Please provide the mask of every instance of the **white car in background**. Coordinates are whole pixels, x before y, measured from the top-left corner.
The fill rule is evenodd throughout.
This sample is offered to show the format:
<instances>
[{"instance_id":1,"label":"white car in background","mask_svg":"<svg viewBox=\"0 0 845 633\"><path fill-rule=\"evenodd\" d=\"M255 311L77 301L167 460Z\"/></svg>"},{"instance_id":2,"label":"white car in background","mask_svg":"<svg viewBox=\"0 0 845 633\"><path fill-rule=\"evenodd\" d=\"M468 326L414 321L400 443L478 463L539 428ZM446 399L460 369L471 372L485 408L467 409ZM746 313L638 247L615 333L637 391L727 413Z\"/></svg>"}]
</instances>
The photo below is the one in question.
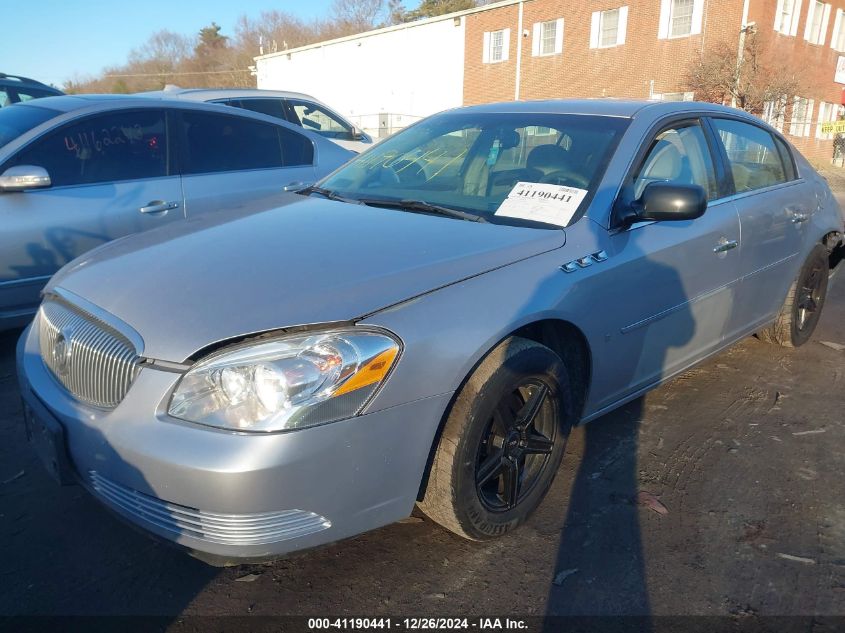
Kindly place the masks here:
<instances>
[{"instance_id":1,"label":"white car in background","mask_svg":"<svg viewBox=\"0 0 845 633\"><path fill-rule=\"evenodd\" d=\"M169 84L164 90L140 93L139 95L223 104L249 110L281 119L302 127L326 138L346 149L359 153L371 147L374 141L371 137L314 97L296 92L250 89L188 89Z\"/></svg>"}]
</instances>

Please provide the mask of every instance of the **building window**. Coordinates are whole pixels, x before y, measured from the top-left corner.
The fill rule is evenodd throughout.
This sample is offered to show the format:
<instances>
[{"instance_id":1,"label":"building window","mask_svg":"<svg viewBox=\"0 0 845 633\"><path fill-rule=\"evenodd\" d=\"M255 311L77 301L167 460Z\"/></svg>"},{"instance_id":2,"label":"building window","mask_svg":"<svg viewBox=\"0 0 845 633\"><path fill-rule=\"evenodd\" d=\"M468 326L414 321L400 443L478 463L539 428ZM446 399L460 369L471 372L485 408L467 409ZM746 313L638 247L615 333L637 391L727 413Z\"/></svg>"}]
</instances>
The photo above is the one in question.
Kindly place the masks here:
<instances>
[{"instance_id":1,"label":"building window","mask_svg":"<svg viewBox=\"0 0 845 633\"><path fill-rule=\"evenodd\" d=\"M555 48L556 31L557 21L549 21L541 24L540 53L542 55L547 55L556 53Z\"/></svg>"},{"instance_id":2,"label":"building window","mask_svg":"<svg viewBox=\"0 0 845 633\"><path fill-rule=\"evenodd\" d=\"M532 56L541 56L554 55L562 53L563 42L564 20L561 18L559 19L536 23L533 28L532 51Z\"/></svg>"},{"instance_id":3,"label":"building window","mask_svg":"<svg viewBox=\"0 0 845 633\"><path fill-rule=\"evenodd\" d=\"M496 31L484 33L483 52L483 63L495 63L507 61L509 57L509 50L510 28Z\"/></svg>"},{"instance_id":4,"label":"building window","mask_svg":"<svg viewBox=\"0 0 845 633\"><path fill-rule=\"evenodd\" d=\"M785 116L786 105L787 101L785 96L778 99L765 102L761 118L779 131L783 132L783 127Z\"/></svg>"},{"instance_id":5,"label":"building window","mask_svg":"<svg viewBox=\"0 0 845 633\"><path fill-rule=\"evenodd\" d=\"M831 47L838 52L845 52L845 10L837 9L836 11L832 38L831 41Z\"/></svg>"},{"instance_id":6,"label":"building window","mask_svg":"<svg viewBox=\"0 0 845 633\"><path fill-rule=\"evenodd\" d=\"M625 43L627 24L628 7L624 6L619 8L602 11L597 11L592 13L590 48L607 48L621 45Z\"/></svg>"},{"instance_id":7,"label":"building window","mask_svg":"<svg viewBox=\"0 0 845 633\"><path fill-rule=\"evenodd\" d=\"M775 17L774 30L782 34L794 36L797 32L798 22L800 11L801 0L778 0L776 8Z\"/></svg>"},{"instance_id":8,"label":"building window","mask_svg":"<svg viewBox=\"0 0 845 633\"><path fill-rule=\"evenodd\" d=\"M802 137L810 137L811 126L814 104L814 100L796 96L793 100L792 111L792 116L789 131L790 135Z\"/></svg>"},{"instance_id":9,"label":"building window","mask_svg":"<svg viewBox=\"0 0 845 633\"><path fill-rule=\"evenodd\" d=\"M812 44L821 45L825 43L831 8L831 4L826 4L817 0L811 0L809 5L805 30L804 38Z\"/></svg>"},{"instance_id":10,"label":"building window","mask_svg":"<svg viewBox=\"0 0 845 633\"><path fill-rule=\"evenodd\" d=\"M693 0L671 0L669 37L681 37L689 35L691 31L693 7Z\"/></svg>"},{"instance_id":11,"label":"building window","mask_svg":"<svg viewBox=\"0 0 845 633\"><path fill-rule=\"evenodd\" d=\"M829 133L822 132L822 124L832 122L839 120L840 113L843 107L832 103L820 102L819 107L818 120L816 128L816 138L823 140L832 140L835 134Z\"/></svg>"},{"instance_id":12,"label":"building window","mask_svg":"<svg viewBox=\"0 0 845 633\"><path fill-rule=\"evenodd\" d=\"M701 33L704 0L661 0L660 21L658 35L659 39L675 38L684 37Z\"/></svg>"}]
</instances>

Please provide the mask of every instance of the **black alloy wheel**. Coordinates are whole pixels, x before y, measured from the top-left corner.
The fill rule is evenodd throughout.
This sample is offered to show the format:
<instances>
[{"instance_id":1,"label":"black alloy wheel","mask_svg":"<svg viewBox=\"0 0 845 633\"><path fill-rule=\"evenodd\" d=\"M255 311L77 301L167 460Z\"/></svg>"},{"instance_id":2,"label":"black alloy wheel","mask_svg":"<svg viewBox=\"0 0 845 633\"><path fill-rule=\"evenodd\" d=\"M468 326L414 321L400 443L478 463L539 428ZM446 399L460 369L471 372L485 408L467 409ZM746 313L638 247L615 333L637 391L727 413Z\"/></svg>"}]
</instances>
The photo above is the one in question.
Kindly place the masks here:
<instances>
[{"instance_id":1,"label":"black alloy wheel","mask_svg":"<svg viewBox=\"0 0 845 633\"><path fill-rule=\"evenodd\" d=\"M539 381L533 380L525 383L501 399L493 414L479 447L475 474L477 491L484 507L493 512L502 512L512 509L529 494L547 466L554 447L558 423L554 416L554 409L548 401L549 387Z\"/></svg>"},{"instance_id":2,"label":"black alloy wheel","mask_svg":"<svg viewBox=\"0 0 845 633\"><path fill-rule=\"evenodd\" d=\"M796 326L799 332L804 331L810 323L815 321L814 317L820 308L823 299L825 283L828 273L825 267L818 261L813 261L811 267L802 278L797 304Z\"/></svg>"}]
</instances>

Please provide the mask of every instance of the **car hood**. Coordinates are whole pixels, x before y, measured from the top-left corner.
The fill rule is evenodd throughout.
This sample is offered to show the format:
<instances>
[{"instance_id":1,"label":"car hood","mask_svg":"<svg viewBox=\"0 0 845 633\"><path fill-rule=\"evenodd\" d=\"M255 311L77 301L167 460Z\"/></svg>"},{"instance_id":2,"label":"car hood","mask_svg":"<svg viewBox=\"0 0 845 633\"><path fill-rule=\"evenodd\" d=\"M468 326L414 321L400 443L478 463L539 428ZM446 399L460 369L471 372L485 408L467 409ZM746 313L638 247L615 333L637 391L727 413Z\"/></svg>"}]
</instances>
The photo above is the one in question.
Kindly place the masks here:
<instances>
[{"instance_id":1,"label":"car hood","mask_svg":"<svg viewBox=\"0 0 845 633\"><path fill-rule=\"evenodd\" d=\"M562 246L566 239L563 231L478 223L289 194L279 200L276 207L265 210L243 209L209 214L111 242L71 262L52 279L47 289L60 288L89 301L131 326L143 339L145 357L181 362L210 344L254 333L295 326L353 320L405 300L491 270Z\"/></svg>"}]
</instances>

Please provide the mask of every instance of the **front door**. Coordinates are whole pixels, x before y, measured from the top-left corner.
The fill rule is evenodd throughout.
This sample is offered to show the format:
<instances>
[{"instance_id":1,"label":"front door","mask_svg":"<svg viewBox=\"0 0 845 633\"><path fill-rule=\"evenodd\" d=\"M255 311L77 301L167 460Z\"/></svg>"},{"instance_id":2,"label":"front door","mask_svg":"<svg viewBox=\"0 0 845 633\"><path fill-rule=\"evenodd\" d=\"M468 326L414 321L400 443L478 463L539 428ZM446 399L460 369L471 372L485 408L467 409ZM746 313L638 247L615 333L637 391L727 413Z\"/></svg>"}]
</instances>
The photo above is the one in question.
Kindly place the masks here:
<instances>
[{"instance_id":1,"label":"front door","mask_svg":"<svg viewBox=\"0 0 845 633\"><path fill-rule=\"evenodd\" d=\"M0 308L0 323L28 318L37 308L40 290L57 270L86 251L118 237L152 228L183 217L181 185L179 175L169 175L167 138L164 111L144 109L90 116L52 131L20 150L0 171L14 165L33 165L45 168L51 177L52 185L46 189L0 193Z\"/></svg>"},{"instance_id":2,"label":"front door","mask_svg":"<svg viewBox=\"0 0 845 633\"><path fill-rule=\"evenodd\" d=\"M602 372L602 383L593 390L599 401L592 403L592 410L600 409L672 375L704 356L721 344L729 328L738 278L739 221L733 203L721 201L714 168L713 154L699 121L688 121L665 128L651 141L648 152L626 187L631 188L630 197L636 200L651 181L703 186L711 201L704 215L696 220L639 223L610 237L614 266L599 277L601 286L594 289L600 296L618 297L618 310L595 317L604 320L608 338L599 361L612 370Z\"/></svg>"}]
</instances>

